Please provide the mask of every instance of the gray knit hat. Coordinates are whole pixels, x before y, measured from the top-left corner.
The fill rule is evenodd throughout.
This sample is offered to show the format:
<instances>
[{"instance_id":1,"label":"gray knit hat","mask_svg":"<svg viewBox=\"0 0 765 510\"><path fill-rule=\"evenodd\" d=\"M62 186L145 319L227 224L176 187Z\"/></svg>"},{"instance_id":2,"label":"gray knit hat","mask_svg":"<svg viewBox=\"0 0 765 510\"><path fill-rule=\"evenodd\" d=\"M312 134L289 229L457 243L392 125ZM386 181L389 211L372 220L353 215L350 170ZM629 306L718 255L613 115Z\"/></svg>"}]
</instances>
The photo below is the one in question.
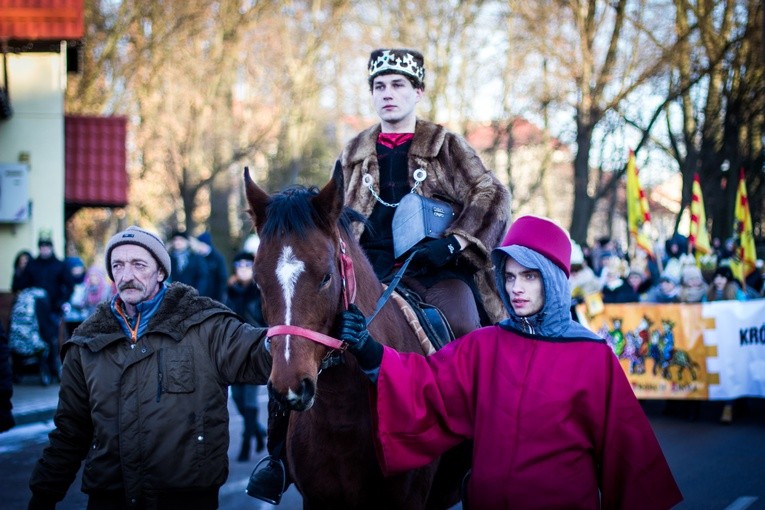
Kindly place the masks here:
<instances>
[{"instance_id":1,"label":"gray knit hat","mask_svg":"<svg viewBox=\"0 0 765 510\"><path fill-rule=\"evenodd\" d=\"M135 226L130 226L125 230L114 235L107 244L105 255L106 270L110 278L114 281L111 269L111 252L115 247L126 244L132 244L140 246L150 252L166 275L166 279L170 276L171 270L171 263L170 256L164 244L157 235L148 231Z\"/></svg>"}]
</instances>

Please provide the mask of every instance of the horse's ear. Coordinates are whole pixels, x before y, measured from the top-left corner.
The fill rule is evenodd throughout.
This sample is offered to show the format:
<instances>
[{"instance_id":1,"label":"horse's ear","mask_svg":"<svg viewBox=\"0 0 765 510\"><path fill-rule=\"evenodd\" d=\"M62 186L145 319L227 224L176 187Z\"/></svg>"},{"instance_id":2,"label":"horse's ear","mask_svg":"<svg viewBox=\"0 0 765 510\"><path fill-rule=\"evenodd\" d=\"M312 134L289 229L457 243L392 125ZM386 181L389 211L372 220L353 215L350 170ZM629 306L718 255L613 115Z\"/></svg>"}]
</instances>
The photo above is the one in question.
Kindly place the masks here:
<instances>
[{"instance_id":1,"label":"horse's ear","mask_svg":"<svg viewBox=\"0 0 765 510\"><path fill-rule=\"evenodd\" d=\"M312 200L312 202L318 213L318 217L327 229L333 229L337 222L343 209L344 203L344 181L341 163L338 159L335 165L331 179Z\"/></svg>"},{"instance_id":2,"label":"horse's ear","mask_svg":"<svg viewBox=\"0 0 765 510\"><path fill-rule=\"evenodd\" d=\"M250 207L249 213L255 225L257 231L259 232L265 221L266 215L266 208L270 201L270 196L253 181L250 176L248 167L244 167L244 180L246 197Z\"/></svg>"}]
</instances>

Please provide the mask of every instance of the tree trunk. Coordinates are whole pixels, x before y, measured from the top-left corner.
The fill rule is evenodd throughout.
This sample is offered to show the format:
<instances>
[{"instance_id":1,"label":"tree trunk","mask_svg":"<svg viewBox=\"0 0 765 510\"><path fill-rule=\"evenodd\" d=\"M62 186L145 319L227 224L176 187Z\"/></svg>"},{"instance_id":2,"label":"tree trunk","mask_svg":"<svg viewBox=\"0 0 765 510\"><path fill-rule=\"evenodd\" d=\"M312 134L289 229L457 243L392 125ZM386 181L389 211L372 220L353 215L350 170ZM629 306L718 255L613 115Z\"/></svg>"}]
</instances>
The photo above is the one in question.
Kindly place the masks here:
<instances>
[{"instance_id":1,"label":"tree trunk","mask_svg":"<svg viewBox=\"0 0 765 510\"><path fill-rule=\"evenodd\" d=\"M577 150L574 161L574 202L570 228L570 234L573 240L582 245L586 245L589 223L593 213L595 204L593 199L588 192L589 174L589 156L592 140L594 122L590 120L590 113L584 114L580 112L577 116Z\"/></svg>"}]
</instances>

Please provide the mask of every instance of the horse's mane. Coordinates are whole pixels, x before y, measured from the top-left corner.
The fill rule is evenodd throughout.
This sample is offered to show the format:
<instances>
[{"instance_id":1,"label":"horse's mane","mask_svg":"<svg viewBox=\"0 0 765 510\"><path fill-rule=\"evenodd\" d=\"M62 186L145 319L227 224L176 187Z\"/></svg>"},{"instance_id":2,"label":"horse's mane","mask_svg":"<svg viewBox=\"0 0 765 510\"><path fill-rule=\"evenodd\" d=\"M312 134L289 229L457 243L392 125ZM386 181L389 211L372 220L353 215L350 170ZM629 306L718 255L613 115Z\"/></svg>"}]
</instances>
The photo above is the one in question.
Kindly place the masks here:
<instances>
[{"instance_id":1,"label":"horse's mane","mask_svg":"<svg viewBox=\"0 0 765 510\"><path fill-rule=\"evenodd\" d=\"M319 228L329 228L333 226L327 224L326 218L321 217L311 203L311 199L318 195L319 189L315 186L307 187L299 185L294 185L272 196L267 206L266 221L262 227L260 234L261 238L266 239L273 237L279 238L287 234L294 234L301 236L312 230ZM366 218L356 211L345 206L337 224L347 236L351 236L351 225L355 222L361 222L366 223Z\"/></svg>"}]
</instances>

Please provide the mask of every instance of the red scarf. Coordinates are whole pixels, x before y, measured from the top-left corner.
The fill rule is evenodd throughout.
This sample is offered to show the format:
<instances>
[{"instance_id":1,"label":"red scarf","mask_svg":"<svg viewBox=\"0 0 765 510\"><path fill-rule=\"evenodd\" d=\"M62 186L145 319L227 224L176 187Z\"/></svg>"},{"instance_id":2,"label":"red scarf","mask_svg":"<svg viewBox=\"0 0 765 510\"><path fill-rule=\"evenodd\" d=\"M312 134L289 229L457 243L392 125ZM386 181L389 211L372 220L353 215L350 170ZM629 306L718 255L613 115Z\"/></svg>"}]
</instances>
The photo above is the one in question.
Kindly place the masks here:
<instances>
[{"instance_id":1,"label":"red scarf","mask_svg":"<svg viewBox=\"0 0 765 510\"><path fill-rule=\"evenodd\" d=\"M387 147L392 149L396 147L405 143L413 138L414 133L384 133L380 132L378 136L377 142Z\"/></svg>"}]
</instances>

